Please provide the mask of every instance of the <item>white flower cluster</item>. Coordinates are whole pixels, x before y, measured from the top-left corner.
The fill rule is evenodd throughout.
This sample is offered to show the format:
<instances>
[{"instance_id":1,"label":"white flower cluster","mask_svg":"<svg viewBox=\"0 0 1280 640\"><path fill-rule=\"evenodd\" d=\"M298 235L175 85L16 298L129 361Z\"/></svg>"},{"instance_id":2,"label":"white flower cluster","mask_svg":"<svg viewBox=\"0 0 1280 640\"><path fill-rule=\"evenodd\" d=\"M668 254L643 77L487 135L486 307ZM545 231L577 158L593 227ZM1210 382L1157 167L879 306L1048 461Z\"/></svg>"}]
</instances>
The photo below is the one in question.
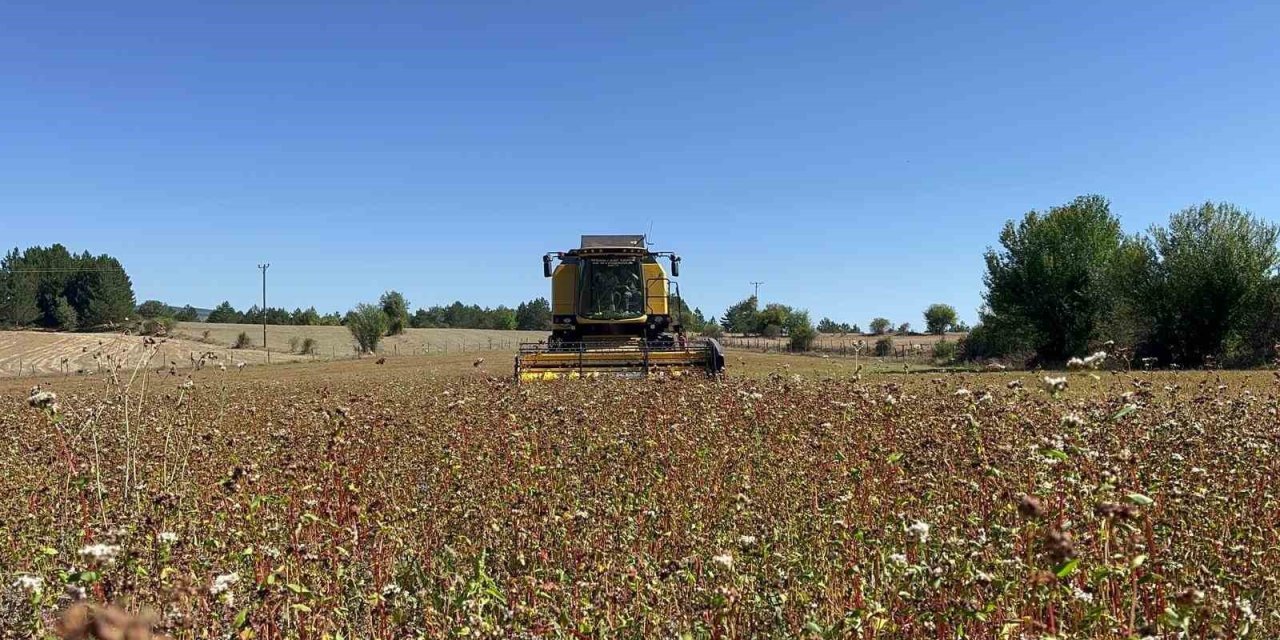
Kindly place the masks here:
<instances>
[{"instance_id":1,"label":"white flower cluster","mask_svg":"<svg viewBox=\"0 0 1280 640\"><path fill-rule=\"evenodd\" d=\"M1106 360L1108 356L1105 351L1099 351L1083 358L1071 358L1067 363L1068 369L1076 370L1095 369L1102 365Z\"/></svg>"},{"instance_id":2,"label":"white flower cluster","mask_svg":"<svg viewBox=\"0 0 1280 640\"><path fill-rule=\"evenodd\" d=\"M78 552L81 556L87 557L99 562L113 562L121 549L119 545L113 545L98 543L81 548Z\"/></svg>"},{"instance_id":3,"label":"white flower cluster","mask_svg":"<svg viewBox=\"0 0 1280 640\"><path fill-rule=\"evenodd\" d=\"M13 586L23 591L33 594L38 594L42 592L44 583L42 578L37 576L25 575L20 575L13 584Z\"/></svg>"},{"instance_id":4,"label":"white flower cluster","mask_svg":"<svg viewBox=\"0 0 1280 640\"><path fill-rule=\"evenodd\" d=\"M232 586L240 580L238 573L234 572L217 576L210 587L210 593L216 596L228 591Z\"/></svg>"},{"instance_id":5,"label":"white flower cluster","mask_svg":"<svg viewBox=\"0 0 1280 640\"><path fill-rule=\"evenodd\" d=\"M930 531L930 525L922 521L916 521L907 528L907 532L911 537L915 538L922 543L927 542Z\"/></svg>"}]
</instances>

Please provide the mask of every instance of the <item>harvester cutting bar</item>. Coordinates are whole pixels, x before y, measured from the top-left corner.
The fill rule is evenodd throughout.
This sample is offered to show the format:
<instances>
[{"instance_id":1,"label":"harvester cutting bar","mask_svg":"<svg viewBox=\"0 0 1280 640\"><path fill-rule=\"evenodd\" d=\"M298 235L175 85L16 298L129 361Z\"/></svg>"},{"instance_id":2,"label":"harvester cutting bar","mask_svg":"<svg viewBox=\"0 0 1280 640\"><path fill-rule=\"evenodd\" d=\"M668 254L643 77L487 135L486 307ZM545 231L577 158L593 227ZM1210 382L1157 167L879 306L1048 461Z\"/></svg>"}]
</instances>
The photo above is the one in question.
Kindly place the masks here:
<instances>
[{"instance_id":1,"label":"harvester cutting bar","mask_svg":"<svg viewBox=\"0 0 1280 640\"><path fill-rule=\"evenodd\" d=\"M589 377L603 375L627 377L644 377L650 375L664 375L673 376L693 374L716 375L723 369L723 356L719 346L714 340L700 339L684 342L631 340L622 342L524 343L520 345L515 364L515 376L518 381L546 380L567 377Z\"/></svg>"}]
</instances>

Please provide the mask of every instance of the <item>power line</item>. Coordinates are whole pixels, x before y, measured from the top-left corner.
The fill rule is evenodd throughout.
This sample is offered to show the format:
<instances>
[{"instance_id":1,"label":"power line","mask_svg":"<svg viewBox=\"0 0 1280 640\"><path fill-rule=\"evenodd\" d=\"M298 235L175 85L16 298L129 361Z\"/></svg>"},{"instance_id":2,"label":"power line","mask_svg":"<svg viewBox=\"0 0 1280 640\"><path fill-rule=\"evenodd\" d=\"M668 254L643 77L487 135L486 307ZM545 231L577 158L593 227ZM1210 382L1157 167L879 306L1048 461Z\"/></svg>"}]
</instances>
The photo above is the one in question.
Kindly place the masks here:
<instances>
[{"instance_id":1,"label":"power line","mask_svg":"<svg viewBox=\"0 0 1280 640\"><path fill-rule=\"evenodd\" d=\"M110 267L108 268L56 268L34 269L0 269L0 273L59 273L70 272L74 273L85 272L124 272L123 267Z\"/></svg>"},{"instance_id":2,"label":"power line","mask_svg":"<svg viewBox=\"0 0 1280 640\"><path fill-rule=\"evenodd\" d=\"M756 282L754 281L749 284L754 285L754 297L758 298L758 291L760 285L764 284L764 282Z\"/></svg>"}]
</instances>

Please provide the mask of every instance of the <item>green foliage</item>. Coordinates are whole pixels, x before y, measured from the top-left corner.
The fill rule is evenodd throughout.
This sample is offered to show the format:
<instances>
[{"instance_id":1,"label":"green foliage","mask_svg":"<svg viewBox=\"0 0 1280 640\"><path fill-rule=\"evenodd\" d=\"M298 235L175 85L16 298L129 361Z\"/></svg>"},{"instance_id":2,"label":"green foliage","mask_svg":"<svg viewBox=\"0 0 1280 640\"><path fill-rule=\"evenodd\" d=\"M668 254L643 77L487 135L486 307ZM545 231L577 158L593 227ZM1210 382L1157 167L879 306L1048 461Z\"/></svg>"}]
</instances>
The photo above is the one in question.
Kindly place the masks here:
<instances>
[{"instance_id":1,"label":"green foliage","mask_svg":"<svg viewBox=\"0 0 1280 640\"><path fill-rule=\"evenodd\" d=\"M247 332L241 331L232 346L235 349L242 349L251 347L253 343Z\"/></svg>"},{"instance_id":2,"label":"green foliage","mask_svg":"<svg viewBox=\"0 0 1280 640\"><path fill-rule=\"evenodd\" d=\"M137 313L143 318L154 318L162 316L171 316L173 310L166 304L157 300L148 300L137 306Z\"/></svg>"},{"instance_id":3,"label":"green foliage","mask_svg":"<svg viewBox=\"0 0 1280 640\"><path fill-rule=\"evenodd\" d=\"M928 333L939 335L944 333L957 324L958 315L955 308L950 305L941 303L936 303L929 306L924 312L924 316L926 324L926 329Z\"/></svg>"},{"instance_id":4,"label":"green foliage","mask_svg":"<svg viewBox=\"0 0 1280 640\"><path fill-rule=\"evenodd\" d=\"M1085 351L1090 341L1096 338L1100 322L1116 307L1108 279L1112 261L1121 247L1122 236L1118 220L1111 214L1108 200L1099 196L1082 196L1068 204L1050 209L1047 213L1029 212L1020 223L1007 222L1000 236L1001 251L988 250L985 257L987 267L985 300L992 314L1007 320L1002 326L1023 326L1039 357L1050 362L1060 362Z\"/></svg>"},{"instance_id":5,"label":"green foliage","mask_svg":"<svg viewBox=\"0 0 1280 640\"><path fill-rule=\"evenodd\" d=\"M175 311L173 315L174 320L186 322L191 322L198 321L199 317L198 311L194 307L187 305Z\"/></svg>"},{"instance_id":6,"label":"green foliage","mask_svg":"<svg viewBox=\"0 0 1280 640\"><path fill-rule=\"evenodd\" d=\"M770 337L776 337L781 334L782 329L788 326L793 311L791 307L777 303L770 303L757 315L755 332Z\"/></svg>"},{"instance_id":7,"label":"green foliage","mask_svg":"<svg viewBox=\"0 0 1280 640\"><path fill-rule=\"evenodd\" d=\"M984 312L981 316L981 322L971 328L965 337L958 341L958 359L973 361L1007 357L1013 355L1026 355L1030 350L1030 342L1023 328L1009 323L1003 319Z\"/></svg>"},{"instance_id":8,"label":"green foliage","mask_svg":"<svg viewBox=\"0 0 1280 640\"><path fill-rule=\"evenodd\" d=\"M911 327L910 323L903 323L896 328L896 333L900 335L909 335L911 332Z\"/></svg>"},{"instance_id":9,"label":"green foliage","mask_svg":"<svg viewBox=\"0 0 1280 640\"><path fill-rule=\"evenodd\" d=\"M792 310L789 315L786 327L789 338L789 348L793 351L808 351L811 347L818 334L811 322L808 312L801 310Z\"/></svg>"},{"instance_id":10,"label":"green foliage","mask_svg":"<svg viewBox=\"0 0 1280 640\"><path fill-rule=\"evenodd\" d=\"M355 340L361 352L370 353L375 352L380 339L385 335L389 327L388 317L381 306L364 303L361 303L346 315L346 325Z\"/></svg>"},{"instance_id":11,"label":"green foliage","mask_svg":"<svg viewBox=\"0 0 1280 640\"><path fill-rule=\"evenodd\" d=\"M946 362L954 361L959 353L959 344L955 341L941 340L933 344L932 355L935 360Z\"/></svg>"},{"instance_id":12,"label":"green foliage","mask_svg":"<svg viewBox=\"0 0 1280 640\"><path fill-rule=\"evenodd\" d=\"M291 324L297 326L315 326L321 324L322 318L314 306L312 306L307 309L295 308L291 315Z\"/></svg>"},{"instance_id":13,"label":"green foliage","mask_svg":"<svg viewBox=\"0 0 1280 640\"><path fill-rule=\"evenodd\" d=\"M71 331L76 329L78 325L78 315L76 311L64 297L58 297L55 305L54 314L55 323L57 328L64 331Z\"/></svg>"},{"instance_id":14,"label":"green foliage","mask_svg":"<svg viewBox=\"0 0 1280 640\"><path fill-rule=\"evenodd\" d=\"M825 334L841 334L856 333L860 331L856 325L850 325L847 323L837 323L829 318L824 317L817 325L817 332Z\"/></svg>"},{"instance_id":15,"label":"green foliage","mask_svg":"<svg viewBox=\"0 0 1280 640\"><path fill-rule=\"evenodd\" d=\"M877 340L874 345L874 352L876 356L885 357L892 355L894 352L894 342L891 336L886 335Z\"/></svg>"},{"instance_id":16,"label":"green foliage","mask_svg":"<svg viewBox=\"0 0 1280 640\"><path fill-rule=\"evenodd\" d=\"M384 293L379 300L383 312L387 317L387 335L398 335L410 326L409 315L409 303L401 293L393 290Z\"/></svg>"},{"instance_id":17,"label":"green foliage","mask_svg":"<svg viewBox=\"0 0 1280 640\"><path fill-rule=\"evenodd\" d=\"M869 327L872 333L877 335L886 334L892 327L891 321L886 318L878 317L871 320Z\"/></svg>"},{"instance_id":18,"label":"green foliage","mask_svg":"<svg viewBox=\"0 0 1280 640\"><path fill-rule=\"evenodd\" d=\"M1270 302L1280 257L1277 242L1280 238L1280 227L1257 218L1233 205L1207 202L1172 215L1167 228L1154 227L1149 231L1148 259L1140 263L1151 271L1137 282L1137 300L1148 316L1154 319L1151 336L1158 344L1166 346L1174 359L1190 365L1198 365L1210 356L1222 356L1228 341L1245 343Z\"/></svg>"},{"instance_id":19,"label":"green foliage","mask_svg":"<svg viewBox=\"0 0 1280 640\"><path fill-rule=\"evenodd\" d=\"M720 324L716 322L709 321L701 328L700 335L707 337L718 339L723 337L724 333L723 329Z\"/></svg>"},{"instance_id":20,"label":"green foliage","mask_svg":"<svg viewBox=\"0 0 1280 640\"><path fill-rule=\"evenodd\" d=\"M224 301L215 308L206 319L206 323L241 323L243 320L243 314L236 310L228 301Z\"/></svg>"},{"instance_id":21,"label":"green foliage","mask_svg":"<svg viewBox=\"0 0 1280 640\"><path fill-rule=\"evenodd\" d=\"M516 328L522 330L550 330L552 323L552 314L549 301L543 297L539 297L533 300L521 303L516 310Z\"/></svg>"},{"instance_id":22,"label":"green foliage","mask_svg":"<svg viewBox=\"0 0 1280 640\"><path fill-rule=\"evenodd\" d=\"M759 325L758 318L758 300L754 295L733 305L726 310L720 323L724 330L731 333L747 334L756 331Z\"/></svg>"},{"instance_id":23,"label":"green foliage","mask_svg":"<svg viewBox=\"0 0 1280 640\"><path fill-rule=\"evenodd\" d=\"M131 282L118 261L107 255L93 256L88 253L72 254L60 243L47 247L32 247L20 252L15 248L0 259L0 322L10 325L56 327L65 326L70 315L58 307L64 303L75 312L75 325L81 327L94 327L123 323L134 311L134 300Z\"/></svg>"}]
</instances>

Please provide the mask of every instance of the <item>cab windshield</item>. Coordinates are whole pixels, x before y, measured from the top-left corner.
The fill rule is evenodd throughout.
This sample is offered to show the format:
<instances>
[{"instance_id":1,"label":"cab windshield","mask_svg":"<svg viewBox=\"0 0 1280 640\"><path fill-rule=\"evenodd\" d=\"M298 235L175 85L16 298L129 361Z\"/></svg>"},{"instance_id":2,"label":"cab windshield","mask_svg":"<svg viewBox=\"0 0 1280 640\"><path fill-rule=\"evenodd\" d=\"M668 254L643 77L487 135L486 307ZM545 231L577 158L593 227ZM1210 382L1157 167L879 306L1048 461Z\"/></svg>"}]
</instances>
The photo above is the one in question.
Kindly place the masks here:
<instances>
[{"instance_id":1,"label":"cab windshield","mask_svg":"<svg viewBox=\"0 0 1280 640\"><path fill-rule=\"evenodd\" d=\"M641 274L641 266L638 258L595 258L585 259L581 274L582 282L579 314L585 318L599 320L613 320L635 318L644 314L644 290Z\"/></svg>"}]
</instances>

